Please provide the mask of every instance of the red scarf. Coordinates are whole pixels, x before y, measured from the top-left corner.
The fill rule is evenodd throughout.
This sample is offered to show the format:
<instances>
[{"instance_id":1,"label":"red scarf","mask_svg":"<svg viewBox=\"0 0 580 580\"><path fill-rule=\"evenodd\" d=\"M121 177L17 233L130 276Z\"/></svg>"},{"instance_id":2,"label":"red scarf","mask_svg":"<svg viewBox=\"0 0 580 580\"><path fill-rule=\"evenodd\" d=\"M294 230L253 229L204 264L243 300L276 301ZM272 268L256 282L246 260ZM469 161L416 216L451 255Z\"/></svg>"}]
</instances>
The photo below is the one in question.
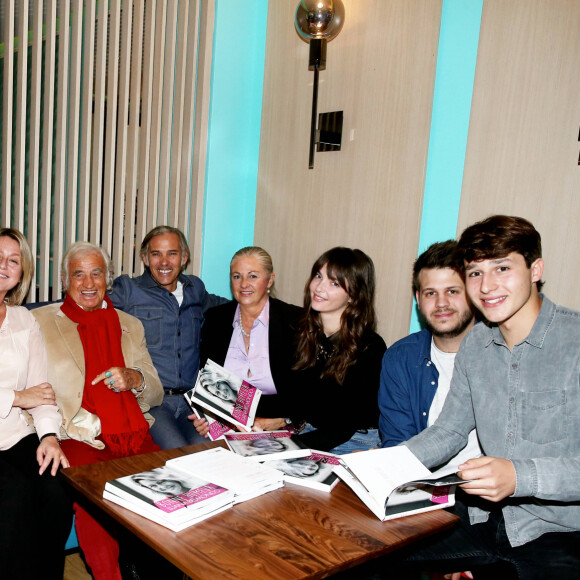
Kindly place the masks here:
<instances>
[{"instance_id":1,"label":"red scarf","mask_svg":"<svg viewBox=\"0 0 580 580\"><path fill-rule=\"evenodd\" d=\"M116 393L108 388L103 381L91 386L92 381L98 375L111 367L126 367L121 344L122 332L118 315L109 298L105 296L107 307L87 312L79 306L66 294L61 310L69 319L78 324L77 328L83 347L85 362L85 380L82 407L99 417L101 423L102 439L115 456L125 456L138 452L148 432L148 425L134 395L130 390Z\"/></svg>"}]
</instances>

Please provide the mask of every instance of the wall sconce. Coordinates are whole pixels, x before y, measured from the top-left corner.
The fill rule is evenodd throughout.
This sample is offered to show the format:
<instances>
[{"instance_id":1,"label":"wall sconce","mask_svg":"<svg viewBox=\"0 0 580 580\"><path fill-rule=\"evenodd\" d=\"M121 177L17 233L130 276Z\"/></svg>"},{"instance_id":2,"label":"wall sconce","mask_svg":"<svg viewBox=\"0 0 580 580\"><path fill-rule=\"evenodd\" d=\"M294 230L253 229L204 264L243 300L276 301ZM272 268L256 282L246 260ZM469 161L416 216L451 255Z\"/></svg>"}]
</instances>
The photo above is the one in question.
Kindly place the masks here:
<instances>
[{"instance_id":1,"label":"wall sconce","mask_svg":"<svg viewBox=\"0 0 580 580\"><path fill-rule=\"evenodd\" d=\"M314 146L318 145L317 151L336 151L341 149L341 143L343 112L339 111L321 114L318 136L316 126L319 72L326 69L326 51L327 43L336 37L343 27L345 14L344 6L341 0L301 0L297 8L295 18L295 29L304 42L309 42L309 70L314 70L313 95L309 160L309 169L314 168Z\"/></svg>"}]
</instances>

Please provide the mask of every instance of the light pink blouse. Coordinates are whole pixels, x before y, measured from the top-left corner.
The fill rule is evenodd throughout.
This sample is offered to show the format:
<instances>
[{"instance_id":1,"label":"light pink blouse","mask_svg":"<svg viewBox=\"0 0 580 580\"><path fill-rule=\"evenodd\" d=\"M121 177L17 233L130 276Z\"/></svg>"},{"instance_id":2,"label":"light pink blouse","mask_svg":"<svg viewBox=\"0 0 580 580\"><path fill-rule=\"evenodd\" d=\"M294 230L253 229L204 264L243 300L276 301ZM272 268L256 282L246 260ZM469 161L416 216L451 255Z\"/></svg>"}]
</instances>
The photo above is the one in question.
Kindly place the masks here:
<instances>
[{"instance_id":1,"label":"light pink blouse","mask_svg":"<svg viewBox=\"0 0 580 580\"><path fill-rule=\"evenodd\" d=\"M5 450L10 448L23 438L35 431L28 418L21 408L13 407L16 390L23 390L40 384L47 381L47 362L44 341L38 324L30 312L23 307L7 306L6 317L0 329L0 450ZM46 433L59 433L62 419L57 407L52 405L43 405L27 411L32 415L39 438Z\"/></svg>"}]
</instances>

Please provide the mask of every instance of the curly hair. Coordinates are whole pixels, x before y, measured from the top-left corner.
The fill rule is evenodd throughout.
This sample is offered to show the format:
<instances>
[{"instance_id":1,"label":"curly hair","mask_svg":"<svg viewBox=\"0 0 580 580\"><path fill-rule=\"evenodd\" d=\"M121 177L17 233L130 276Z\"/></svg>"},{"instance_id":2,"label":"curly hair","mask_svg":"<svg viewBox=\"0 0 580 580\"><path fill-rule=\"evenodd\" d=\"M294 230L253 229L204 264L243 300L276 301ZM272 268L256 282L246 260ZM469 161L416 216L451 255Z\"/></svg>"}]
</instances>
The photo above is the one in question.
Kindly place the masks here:
<instances>
[{"instance_id":1,"label":"curly hair","mask_svg":"<svg viewBox=\"0 0 580 580\"><path fill-rule=\"evenodd\" d=\"M323 377L330 377L342 385L348 368L355 363L359 352L359 344L366 333L376 328L376 318L374 306L375 280L375 272L374 265L370 257L360 250L343 247L335 247L322 254L314 264L304 290L304 305L305 315L299 328L297 344L297 361L293 368L297 370L304 370L313 367L316 363L318 341L323 329L320 313L311 308L310 283L325 265L329 279L336 280L349 296L349 300L342 315L336 352L329 360L322 374Z\"/></svg>"},{"instance_id":2,"label":"curly hair","mask_svg":"<svg viewBox=\"0 0 580 580\"><path fill-rule=\"evenodd\" d=\"M457 251L457 242L454 240L446 240L448 241L434 243L416 259L413 266L412 283L413 295L420 290L420 285L419 275L422 269L440 269L449 268L453 270L464 280L465 275L463 259Z\"/></svg>"}]
</instances>

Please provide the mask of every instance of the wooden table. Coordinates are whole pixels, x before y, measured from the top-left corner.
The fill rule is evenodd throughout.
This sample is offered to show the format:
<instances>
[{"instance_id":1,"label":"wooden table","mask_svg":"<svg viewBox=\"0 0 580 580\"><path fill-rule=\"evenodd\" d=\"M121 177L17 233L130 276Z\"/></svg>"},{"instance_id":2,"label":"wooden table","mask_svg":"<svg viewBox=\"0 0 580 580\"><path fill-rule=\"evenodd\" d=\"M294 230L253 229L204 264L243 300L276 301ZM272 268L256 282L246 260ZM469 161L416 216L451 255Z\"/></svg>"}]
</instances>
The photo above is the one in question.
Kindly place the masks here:
<instances>
[{"instance_id":1,"label":"wooden table","mask_svg":"<svg viewBox=\"0 0 580 580\"><path fill-rule=\"evenodd\" d=\"M73 487L194 580L215 578L237 580L322 578L370 560L452 526L458 520L453 514L440 510L384 522L379 521L346 485L340 482L330 494L290 484L282 488L241 504L178 533L173 532L102 498L105 481L162 466L168 459L215 446L219 443L208 443L61 470L63 476Z\"/></svg>"}]
</instances>

